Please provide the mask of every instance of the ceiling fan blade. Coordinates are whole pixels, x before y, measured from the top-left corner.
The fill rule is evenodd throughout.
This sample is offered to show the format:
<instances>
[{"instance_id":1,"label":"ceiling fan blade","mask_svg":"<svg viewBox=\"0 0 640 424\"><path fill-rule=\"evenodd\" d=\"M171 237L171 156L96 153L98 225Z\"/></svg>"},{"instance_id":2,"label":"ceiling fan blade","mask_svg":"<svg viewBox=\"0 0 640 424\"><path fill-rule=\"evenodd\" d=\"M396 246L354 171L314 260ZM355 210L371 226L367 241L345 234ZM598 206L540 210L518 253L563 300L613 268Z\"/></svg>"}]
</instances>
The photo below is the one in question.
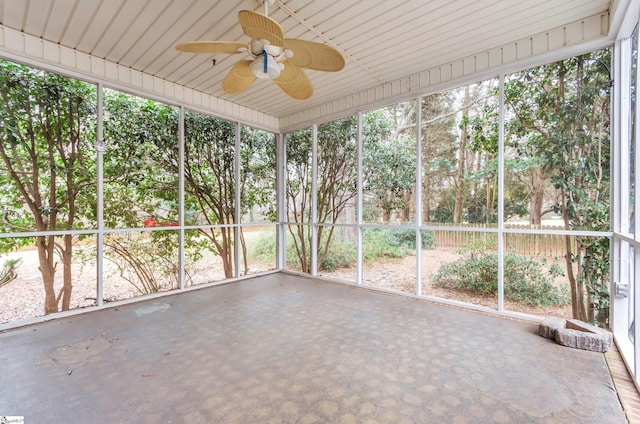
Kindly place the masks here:
<instances>
[{"instance_id":1,"label":"ceiling fan blade","mask_svg":"<svg viewBox=\"0 0 640 424\"><path fill-rule=\"evenodd\" d=\"M333 72L342 70L345 65L345 60L342 54L334 48L324 44L297 39L286 39L284 43L284 48L293 51L294 56L288 60L291 61L299 67L323 71L329 71Z\"/></svg>"},{"instance_id":2,"label":"ceiling fan blade","mask_svg":"<svg viewBox=\"0 0 640 424\"><path fill-rule=\"evenodd\" d=\"M267 40L273 45L282 47L284 43L284 32L281 26L274 20L264 15L257 12L246 10L241 10L238 15L239 21L245 34L254 39L262 39Z\"/></svg>"},{"instance_id":3,"label":"ceiling fan blade","mask_svg":"<svg viewBox=\"0 0 640 424\"><path fill-rule=\"evenodd\" d=\"M241 92L248 88L256 79L256 77L252 72L250 66L252 60L242 60L235 63L225 78L222 83L222 88L225 93L232 94Z\"/></svg>"},{"instance_id":4,"label":"ceiling fan blade","mask_svg":"<svg viewBox=\"0 0 640 424\"><path fill-rule=\"evenodd\" d=\"M310 98L313 93L313 87L308 77L304 74L303 70L287 59L286 61L280 62L285 65L278 78L274 79L274 81L286 94L295 99L302 100Z\"/></svg>"},{"instance_id":5,"label":"ceiling fan blade","mask_svg":"<svg viewBox=\"0 0 640 424\"><path fill-rule=\"evenodd\" d=\"M176 50L183 52L192 53L224 54L234 54L242 52L238 49L247 48L247 44L245 43L229 41L193 41L179 44L175 46Z\"/></svg>"}]
</instances>

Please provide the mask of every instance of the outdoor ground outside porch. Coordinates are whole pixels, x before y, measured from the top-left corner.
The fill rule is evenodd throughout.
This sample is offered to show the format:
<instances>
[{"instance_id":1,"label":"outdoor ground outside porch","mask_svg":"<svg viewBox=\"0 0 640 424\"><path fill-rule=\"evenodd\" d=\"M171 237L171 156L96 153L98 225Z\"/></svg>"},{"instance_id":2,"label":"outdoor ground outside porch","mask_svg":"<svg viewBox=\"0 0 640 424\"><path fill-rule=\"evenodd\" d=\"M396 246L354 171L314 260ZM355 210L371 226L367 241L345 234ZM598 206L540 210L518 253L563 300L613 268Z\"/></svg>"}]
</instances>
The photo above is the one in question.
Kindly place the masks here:
<instances>
[{"instance_id":1,"label":"outdoor ground outside porch","mask_svg":"<svg viewBox=\"0 0 640 424\"><path fill-rule=\"evenodd\" d=\"M427 422L450 423L626 423L603 354L562 347L537 335L537 325L433 304L425 301L283 273L274 274L120 306L0 333L0 415L24 415L26 423L69 422L309 423L422 423Z\"/></svg>"}]
</instances>

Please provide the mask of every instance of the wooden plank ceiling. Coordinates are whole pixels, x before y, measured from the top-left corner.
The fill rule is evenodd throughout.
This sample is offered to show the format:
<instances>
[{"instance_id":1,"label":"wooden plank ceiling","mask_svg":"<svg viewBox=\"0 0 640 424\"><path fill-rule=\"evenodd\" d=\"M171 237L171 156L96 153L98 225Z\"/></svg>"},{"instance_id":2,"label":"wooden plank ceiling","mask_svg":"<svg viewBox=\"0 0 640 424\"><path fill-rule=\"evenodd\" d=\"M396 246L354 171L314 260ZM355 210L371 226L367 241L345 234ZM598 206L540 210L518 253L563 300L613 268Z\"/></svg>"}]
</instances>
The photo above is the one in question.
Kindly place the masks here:
<instances>
[{"instance_id":1,"label":"wooden plank ceiling","mask_svg":"<svg viewBox=\"0 0 640 424\"><path fill-rule=\"evenodd\" d=\"M279 117L398 79L438 65L607 11L611 5L611 0L281 0L269 8L269 15L283 26L287 38L297 38L331 44L344 53L347 65L340 73L306 71L316 89L311 99L300 101L290 99L271 82L259 80L243 93L228 96L221 91L221 82L235 61L246 58L241 55L195 55L176 52L174 45L183 41L208 40L250 41L242 32L237 19L238 11L245 9L265 12L261 2L256 0L0 0L0 24L224 99Z\"/></svg>"}]
</instances>

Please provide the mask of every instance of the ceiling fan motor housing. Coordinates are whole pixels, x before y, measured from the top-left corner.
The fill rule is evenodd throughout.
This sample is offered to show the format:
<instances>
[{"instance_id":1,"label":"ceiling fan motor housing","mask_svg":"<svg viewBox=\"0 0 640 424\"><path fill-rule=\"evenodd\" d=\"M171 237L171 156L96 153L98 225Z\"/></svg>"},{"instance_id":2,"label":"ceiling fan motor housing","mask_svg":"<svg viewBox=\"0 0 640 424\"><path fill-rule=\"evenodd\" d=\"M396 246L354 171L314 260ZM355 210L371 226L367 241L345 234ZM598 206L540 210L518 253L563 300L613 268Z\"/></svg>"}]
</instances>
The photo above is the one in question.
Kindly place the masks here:
<instances>
[{"instance_id":1,"label":"ceiling fan motor housing","mask_svg":"<svg viewBox=\"0 0 640 424\"><path fill-rule=\"evenodd\" d=\"M283 47L272 45L268 40L260 39L254 39L249 44L249 50L251 54L255 59L250 65L252 73L258 78L263 79L276 79L285 65L279 63L282 58L288 56L289 51L283 52Z\"/></svg>"},{"instance_id":2,"label":"ceiling fan motor housing","mask_svg":"<svg viewBox=\"0 0 640 424\"><path fill-rule=\"evenodd\" d=\"M257 58L252 62L250 66L253 74L258 78L263 79L273 79L278 78L282 69L284 68L284 65L277 62L274 56L264 52L262 56Z\"/></svg>"},{"instance_id":3,"label":"ceiling fan motor housing","mask_svg":"<svg viewBox=\"0 0 640 424\"><path fill-rule=\"evenodd\" d=\"M214 40L210 41L196 41L181 43L176 46L177 51L189 53L218 54L230 54L247 53L252 59L236 61L221 84L223 92L229 94L239 93L245 90L258 78L272 80L290 97L299 100L306 100L313 95L313 85L303 71L303 68L333 72L341 70L345 65L344 57L338 50L330 46L300 39L286 39L282 27L275 21L268 17L267 6L273 4L276 0L262 0L265 6L265 13L263 14L249 10L238 11L238 18L244 34L251 38L248 44L237 41Z\"/></svg>"}]
</instances>

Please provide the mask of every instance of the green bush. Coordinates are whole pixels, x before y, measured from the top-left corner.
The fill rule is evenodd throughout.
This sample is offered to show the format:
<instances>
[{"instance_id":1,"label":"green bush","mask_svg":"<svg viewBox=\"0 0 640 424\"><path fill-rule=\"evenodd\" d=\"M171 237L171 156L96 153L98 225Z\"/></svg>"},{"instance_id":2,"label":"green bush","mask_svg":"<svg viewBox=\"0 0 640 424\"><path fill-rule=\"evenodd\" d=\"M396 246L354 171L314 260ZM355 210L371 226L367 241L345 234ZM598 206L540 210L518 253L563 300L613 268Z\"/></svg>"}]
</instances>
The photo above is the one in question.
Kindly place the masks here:
<instances>
[{"instance_id":1,"label":"green bush","mask_svg":"<svg viewBox=\"0 0 640 424\"><path fill-rule=\"evenodd\" d=\"M563 273L559 266L551 266L549 271L545 272L541 263L532 258L512 253L506 253L504 257L504 294L507 299L532 305L544 306L565 305L569 302L566 287L559 288L553 285L553 279ZM484 250L481 246L475 245L463 250L464 257L453 262L444 264L433 277L434 285L443 288L463 290L484 295L497 295L498 289L498 257L497 253Z\"/></svg>"},{"instance_id":2,"label":"green bush","mask_svg":"<svg viewBox=\"0 0 640 424\"><path fill-rule=\"evenodd\" d=\"M265 231L256 238L255 240L248 244L247 249L249 259L254 259L265 262L271 262L276 256L276 240L273 232Z\"/></svg>"},{"instance_id":3,"label":"green bush","mask_svg":"<svg viewBox=\"0 0 640 424\"><path fill-rule=\"evenodd\" d=\"M416 250L416 232L412 229L384 229L380 231L388 232L388 237L392 240L396 241L401 246L412 250ZM421 230L421 240L422 248L433 248L436 243L436 238L432 231L428 230Z\"/></svg>"},{"instance_id":4,"label":"green bush","mask_svg":"<svg viewBox=\"0 0 640 424\"><path fill-rule=\"evenodd\" d=\"M3 266L2 270L0 272L0 287L1 287L17 278L17 274L16 269L21 264L22 260L21 258L16 258L14 259L6 259Z\"/></svg>"},{"instance_id":5,"label":"green bush","mask_svg":"<svg viewBox=\"0 0 640 424\"><path fill-rule=\"evenodd\" d=\"M401 258L414 253L416 246L415 229L396 229L382 228L380 229L368 229L364 231L363 242L363 261L370 263L385 258L390 259ZM320 270L332 272L339 268L350 268L356 259L354 242L344 239L334 238L329 246L329 250L319 265ZM249 246L248 251L250 258L267 261L275 257L276 243L272 233L266 233L259 237ZM292 240L288 237L287 250L287 260L291 266L299 266L299 261ZM422 230L422 248L432 248L437 243L433 231ZM321 251L319 257L323 256Z\"/></svg>"},{"instance_id":6,"label":"green bush","mask_svg":"<svg viewBox=\"0 0 640 424\"><path fill-rule=\"evenodd\" d=\"M328 253L324 257L323 261L319 266L321 270L333 272L338 268L350 268L352 263L355 262L356 249L354 245L351 241L344 239L336 239L334 238L330 244Z\"/></svg>"},{"instance_id":7,"label":"green bush","mask_svg":"<svg viewBox=\"0 0 640 424\"><path fill-rule=\"evenodd\" d=\"M406 256L409 249L404 243L393 234L394 230L386 229L368 229L364 231L363 240L363 260L370 263L383 258L391 259L396 258L402 258ZM415 236L414 243L415 245Z\"/></svg>"},{"instance_id":8,"label":"green bush","mask_svg":"<svg viewBox=\"0 0 640 424\"><path fill-rule=\"evenodd\" d=\"M276 255L276 239L273 232L268 231L261 234L247 246L247 254L249 259L252 259L265 262L272 262ZM300 266L300 262L296 252L295 247L291 238L287 237L286 255L288 263L295 267Z\"/></svg>"},{"instance_id":9,"label":"green bush","mask_svg":"<svg viewBox=\"0 0 640 424\"><path fill-rule=\"evenodd\" d=\"M363 240L363 259L367 262L373 262L382 258L403 258L408 255L413 254L416 248L416 234L414 229L397 229L379 228L365 230ZM436 240L432 231L422 230L422 248L431 248L436 245Z\"/></svg>"},{"instance_id":10,"label":"green bush","mask_svg":"<svg viewBox=\"0 0 640 424\"><path fill-rule=\"evenodd\" d=\"M334 238L330 244L328 253L324 256L324 260L319 265L319 269L326 271L333 272L338 268L349 268L355 260L355 247L351 241ZM264 261L272 261L276 254L276 241L272 232L265 232L256 239L248 248L248 254L249 258ZM286 249L287 262L294 267L300 267L300 262L292 238L288 237ZM318 255L322 258L322 252Z\"/></svg>"}]
</instances>

